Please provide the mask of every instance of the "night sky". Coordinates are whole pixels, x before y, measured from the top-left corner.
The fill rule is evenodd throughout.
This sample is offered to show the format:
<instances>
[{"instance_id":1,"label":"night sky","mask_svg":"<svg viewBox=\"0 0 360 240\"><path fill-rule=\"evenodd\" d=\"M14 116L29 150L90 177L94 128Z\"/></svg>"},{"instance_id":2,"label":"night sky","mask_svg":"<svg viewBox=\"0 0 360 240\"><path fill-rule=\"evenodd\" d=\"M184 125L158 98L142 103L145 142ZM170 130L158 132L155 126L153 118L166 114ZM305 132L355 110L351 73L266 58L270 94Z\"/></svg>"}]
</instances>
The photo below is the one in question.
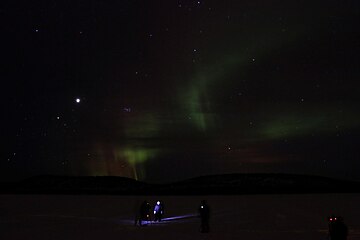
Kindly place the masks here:
<instances>
[{"instance_id":1,"label":"night sky","mask_svg":"<svg viewBox=\"0 0 360 240\"><path fill-rule=\"evenodd\" d=\"M153 182L168 182L208 174L237 173L287 173L310 174L356 180L360 180L360 114L359 27L360 3L355 0L302 1L226 0L201 0L197 1L153 0L49 0L27 1L0 3L1 47L1 137L0 180L14 180L41 174L108 176L123 176Z\"/></svg>"}]
</instances>

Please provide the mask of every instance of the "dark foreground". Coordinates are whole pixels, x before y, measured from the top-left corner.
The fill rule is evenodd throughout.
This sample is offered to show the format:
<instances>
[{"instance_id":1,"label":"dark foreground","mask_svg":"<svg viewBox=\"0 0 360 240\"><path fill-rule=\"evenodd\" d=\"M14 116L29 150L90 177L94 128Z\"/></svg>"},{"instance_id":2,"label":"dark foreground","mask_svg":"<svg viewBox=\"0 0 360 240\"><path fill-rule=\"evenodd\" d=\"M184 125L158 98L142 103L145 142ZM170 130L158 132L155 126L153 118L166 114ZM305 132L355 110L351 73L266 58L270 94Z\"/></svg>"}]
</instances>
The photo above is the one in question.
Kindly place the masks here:
<instances>
[{"instance_id":1,"label":"dark foreground","mask_svg":"<svg viewBox=\"0 0 360 240\"><path fill-rule=\"evenodd\" d=\"M236 239L259 240L269 239L300 240L327 239L327 216L334 214L342 215L349 228L349 240L360 239L360 194L315 194L287 195L253 195L221 196L160 196L166 206L164 221L159 223L151 223L144 227L134 227L134 218L138 207L145 198L153 205L158 197L129 196L53 195L0 195L0 239L68 239L129 239L133 240L154 239L160 240L177 239ZM200 221L197 216L197 207L202 199L206 199L212 210L210 226L211 232L206 234L199 232Z\"/></svg>"}]
</instances>

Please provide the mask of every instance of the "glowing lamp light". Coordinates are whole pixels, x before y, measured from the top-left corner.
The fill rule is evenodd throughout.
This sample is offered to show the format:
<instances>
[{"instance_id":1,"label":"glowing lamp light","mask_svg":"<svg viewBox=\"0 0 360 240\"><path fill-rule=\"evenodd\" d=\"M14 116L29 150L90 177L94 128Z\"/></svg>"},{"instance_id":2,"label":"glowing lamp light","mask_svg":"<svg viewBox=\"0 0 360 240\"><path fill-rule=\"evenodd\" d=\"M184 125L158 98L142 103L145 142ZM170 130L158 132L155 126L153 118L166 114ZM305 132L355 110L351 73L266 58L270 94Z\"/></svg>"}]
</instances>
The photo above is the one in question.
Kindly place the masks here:
<instances>
[{"instance_id":1,"label":"glowing lamp light","mask_svg":"<svg viewBox=\"0 0 360 240\"><path fill-rule=\"evenodd\" d=\"M329 220L332 221L334 219L330 218Z\"/></svg>"},{"instance_id":2,"label":"glowing lamp light","mask_svg":"<svg viewBox=\"0 0 360 240\"><path fill-rule=\"evenodd\" d=\"M79 98L77 98L75 99L76 103L80 103L81 101L81 99Z\"/></svg>"},{"instance_id":3,"label":"glowing lamp light","mask_svg":"<svg viewBox=\"0 0 360 240\"><path fill-rule=\"evenodd\" d=\"M154 214L156 214L156 211L154 211Z\"/></svg>"},{"instance_id":4,"label":"glowing lamp light","mask_svg":"<svg viewBox=\"0 0 360 240\"><path fill-rule=\"evenodd\" d=\"M202 205L201 208L204 208Z\"/></svg>"},{"instance_id":5,"label":"glowing lamp light","mask_svg":"<svg viewBox=\"0 0 360 240\"><path fill-rule=\"evenodd\" d=\"M160 201L157 201L157 205L160 205Z\"/></svg>"}]
</instances>

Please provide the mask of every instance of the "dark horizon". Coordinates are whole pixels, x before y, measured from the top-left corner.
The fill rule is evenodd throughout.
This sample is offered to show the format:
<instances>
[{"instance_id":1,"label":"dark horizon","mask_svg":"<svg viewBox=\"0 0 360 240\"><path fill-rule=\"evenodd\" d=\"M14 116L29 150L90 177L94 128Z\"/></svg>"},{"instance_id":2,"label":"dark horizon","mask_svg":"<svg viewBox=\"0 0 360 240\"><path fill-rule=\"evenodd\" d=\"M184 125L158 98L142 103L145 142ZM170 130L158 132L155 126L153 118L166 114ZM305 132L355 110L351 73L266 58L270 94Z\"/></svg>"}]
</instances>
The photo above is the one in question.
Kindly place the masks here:
<instances>
[{"instance_id":1,"label":"dark horizon","mask_svg":"<svg viewBox=\"0 0 360 240\"><path fill-rule=\"evenodd\" d=\"M339 179L308 175L281 174L269 173L264 174L258 173L252 174L239 174L209 175L168 182L148 182L140 181L130 178L114 176L74 176L40 175L13 182L0 182L0 194L37 194L66 195L70 194L95 196L96 195L121 195L125 196L134 195L161 196L188 196L211 195L241 195L294 194L347 194L360 192L360 181L351 181Z\"/></svg>"},{"instance_id":2,"label":"dark horizon","mask_svg":"<svg viewBox=\"0 0 360 240\"><path fill-rule=\"evenodd\" d=\"M246 0L242 1L188 0L166 1L127 0L119 2L107 0L60 0L32 2L16 1L0 5L2 33L1 43L3 72L2 117L2 145L0 154L0 180L15 180L43 174L87 176L123 176L145 181L165 182L211 174L240 173L278 173L305 174L360 181L360 143L359 30L360 3L354 0L346 1L339 0L303 2Z\"/></svg>"}]
</instances>

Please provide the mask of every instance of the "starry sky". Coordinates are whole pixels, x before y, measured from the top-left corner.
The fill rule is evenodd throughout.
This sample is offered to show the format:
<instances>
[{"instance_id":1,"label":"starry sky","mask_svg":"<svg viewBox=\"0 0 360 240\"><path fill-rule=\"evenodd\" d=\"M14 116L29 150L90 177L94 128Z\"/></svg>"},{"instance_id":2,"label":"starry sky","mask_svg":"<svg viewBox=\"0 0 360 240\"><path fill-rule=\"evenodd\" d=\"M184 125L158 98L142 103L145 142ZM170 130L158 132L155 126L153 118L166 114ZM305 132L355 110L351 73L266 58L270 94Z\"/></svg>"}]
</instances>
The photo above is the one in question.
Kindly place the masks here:
<instances>
[{"instance_id":1,"label":"starry sky","mask_svg":"<svg viewBox=\"0 0 360 240\"><path fill-rule=\"evenodd\" d=\"M151 182L167 182L208 174L239 173L287 173L310 174L355 180L360 180L360 145L359 28L360 3L355 0L303 1L217 0L130 0L41 0L37 1L9 1L0 5L1 47L1 82L2 96L0 180L13 180L41 174L108 176L123 176Z\"/></svg>"}]
</instances>

